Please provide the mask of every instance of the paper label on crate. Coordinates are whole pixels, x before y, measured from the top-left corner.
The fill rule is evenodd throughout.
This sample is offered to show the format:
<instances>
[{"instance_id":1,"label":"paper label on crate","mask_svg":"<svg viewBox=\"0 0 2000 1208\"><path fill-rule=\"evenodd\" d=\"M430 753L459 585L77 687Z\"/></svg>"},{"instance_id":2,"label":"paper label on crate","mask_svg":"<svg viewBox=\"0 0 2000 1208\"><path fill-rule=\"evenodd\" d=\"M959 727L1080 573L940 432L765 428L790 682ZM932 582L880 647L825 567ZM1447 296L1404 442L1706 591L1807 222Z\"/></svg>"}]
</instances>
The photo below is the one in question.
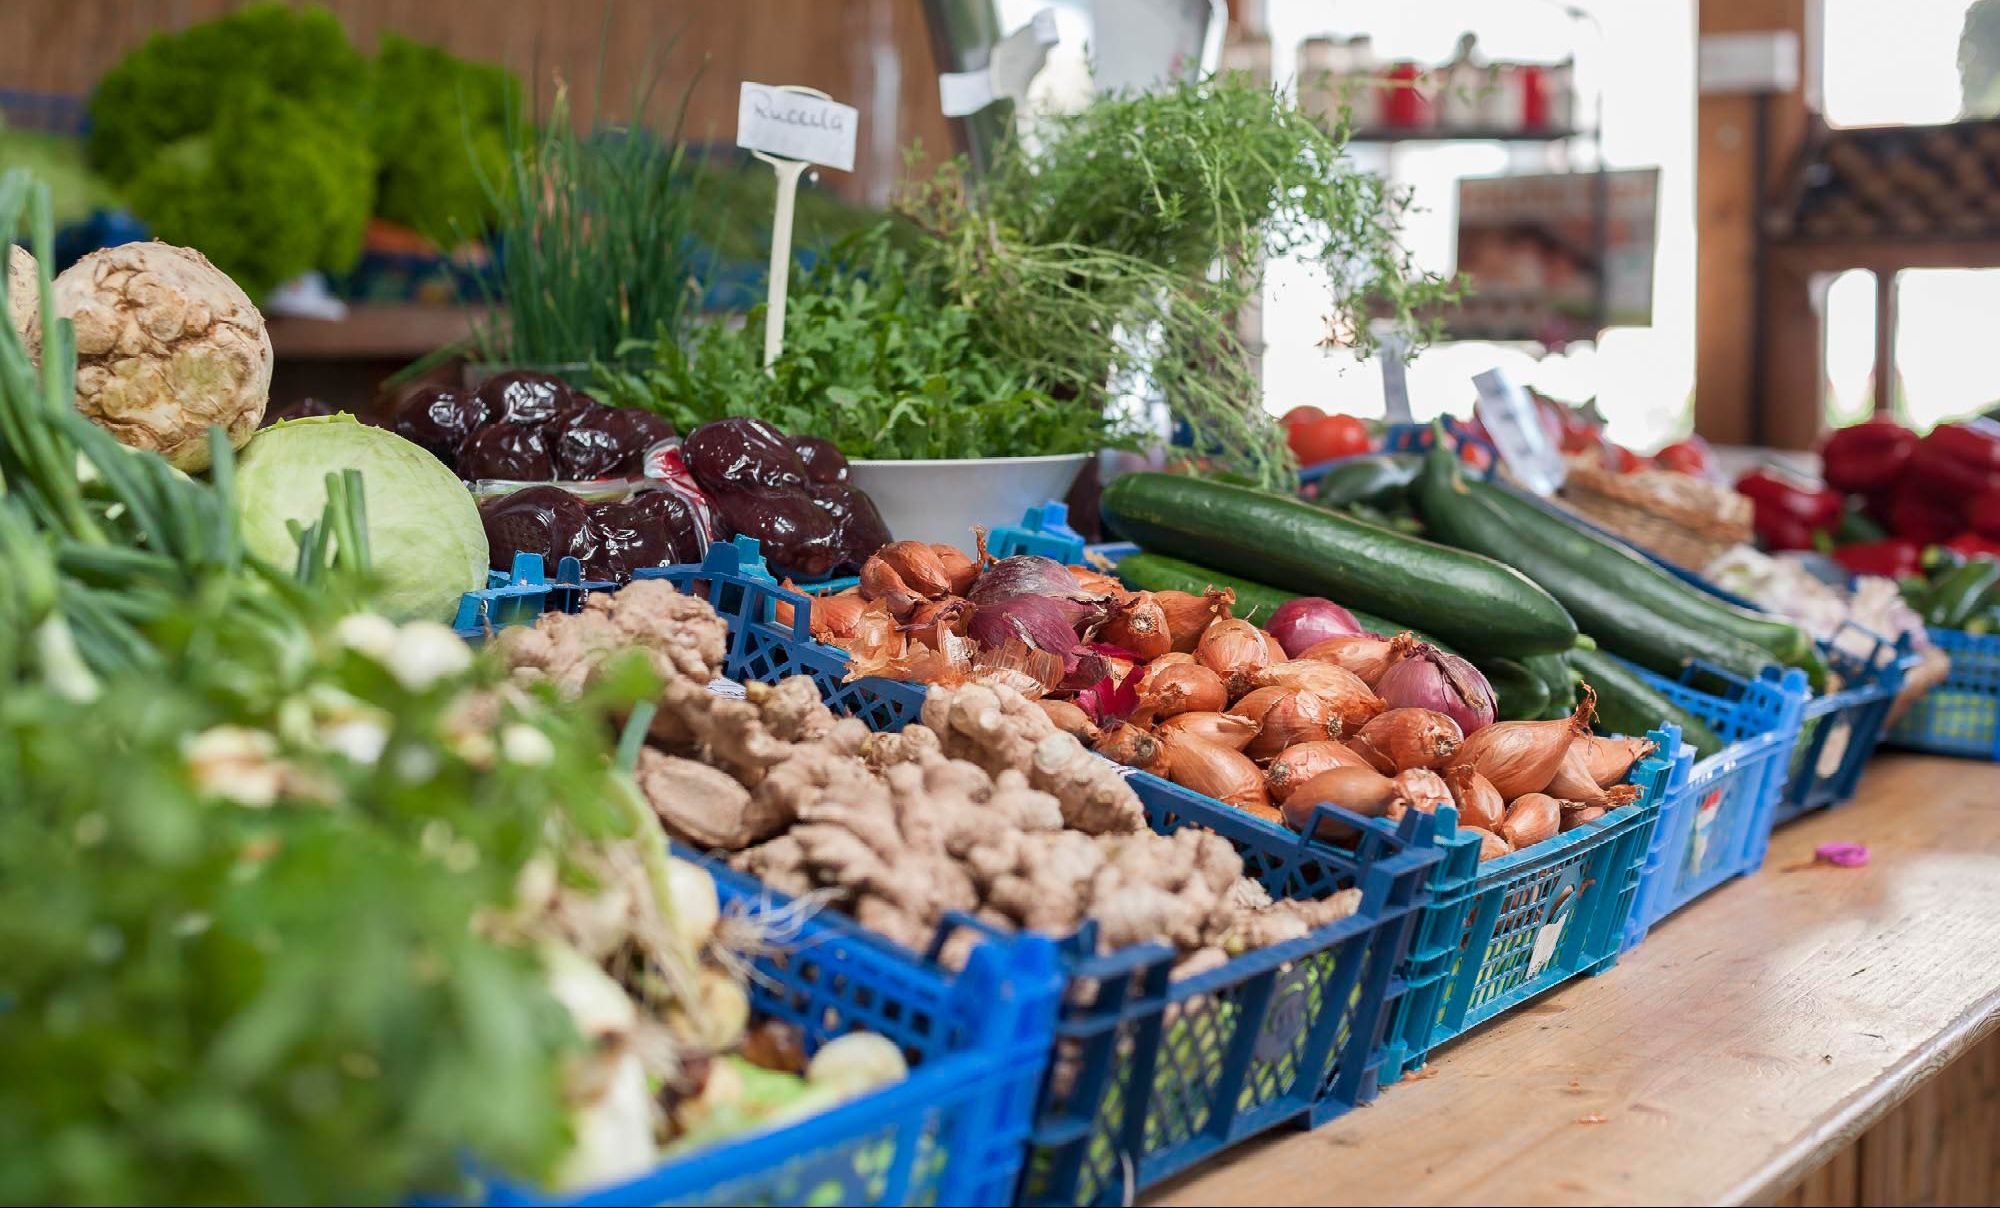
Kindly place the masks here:
<instances>
[{"instance_id":1,"label":"paper label on crate","mask_svg":"<svg viewBox=\"0 0 2000 1208\"><path fill-rule=\"evenodd\" d=\"M747 699L747 694L743 684L724 678L718 678L707 684L707 690L710 694L731 699Z\"/></svg>"},{"instance_id":2,"label":"paper label on crate","mask_svg":"<svg viewBox=\"0 0 2000 1208\"><path fill-rule=\"evenodd\" d=\"M1313 981L1302 967L1294 966L1277 983L1263 1022L1253 1046L1253 1058L1262 1062L1275 1062L1283 1059L1292 1052L1307 1025L1313 1001Z\"/></svg>"},{"instance_id":3,"label":"paper label on crate","mask_svg":"<svg viewBox=\"0 0 2000 1208\"><path fill-rule=\"evenodd\" d=\"M740 85L737 145L745 149L847 171L853 171L858 125L858 111L853 107L803 92L746 81Z\"/></svg>"},{"instance_id":4,"label":"paper label on crate","mask_svg":"<svg viewBox=\"0 0 2000 1208\"><path fill-rule=\"evenodd\" d=\"M1503 369L1497 368L1473 376L1478 395L1476 413L1504 464L1516 479L1540 496L1553 494L1566 479L1566 468L1559 450L1543 427L1535 402Z\"/></svg>"},{"instance_id":5,"label":"paper label on crate","mask_svg":"<svg viewBox=\"0 0 2000 1208\"><path fill-rule=\"evenodd\" d=\"M1527 974L1531 978L1538 974L1554 955L1569 917L1566 912L1562 918L1546 924L1538 929L1528 965Z\"/></svg>"}]
</instances>

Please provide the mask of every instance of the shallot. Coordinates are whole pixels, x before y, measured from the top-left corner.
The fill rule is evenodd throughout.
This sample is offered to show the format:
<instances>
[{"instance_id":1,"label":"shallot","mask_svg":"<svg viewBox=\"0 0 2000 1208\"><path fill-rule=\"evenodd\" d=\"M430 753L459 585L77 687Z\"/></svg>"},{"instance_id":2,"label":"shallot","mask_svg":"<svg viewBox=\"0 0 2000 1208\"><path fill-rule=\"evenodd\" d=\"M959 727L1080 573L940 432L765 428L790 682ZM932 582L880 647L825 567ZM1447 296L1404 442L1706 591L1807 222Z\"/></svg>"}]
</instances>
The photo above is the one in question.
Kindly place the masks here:
<instances>
[{"instance_id":1,"label":"shallot","mask_svg":"<svg viewBox=\"0 0 2000 1208\"><path fill-rule=\"evenodd\" d=\"M1458 810L1460 827L1476 827L1490 830L1498 826L1505 814L1506 802L1489 781L1465 764L1456 764L1447 771L1446 778Z\"/></svg>"},{"instance_id":2,"label":"shallot","mask_svg":"<svg viewBox=\"0 0 2000 1208\"><path fill-rule=\"evenodd\" d=\"M1427 814L1434 813L1439 806L1452 806L1453 800L1449 787L1443 777L1428 768L1410 768L1391 778L1398 795L1412 808Z\"/></svg>"},{"instance_id":3,"label":"shallot","mask_svg":"<svg viewBox=\"0 0 2000 1208\"><path fill-rule=\"evenodd\" d=\"M1276 820L1262 775L1256 765L1238 751L1190 736L1161 737L1169 777L1173 782L1232 806Z\"/></svg>"},{"instance_id":4,"label":"shallot","mask_svg":"<svg viewBox=\"0 0 2000 1208\"><path fill-rule=\"evenodd\" d=\"M1215 712L1223 710L1228 705L1228 693L1220 677L1206 667L1195 664L1170 663L1163 665L1155 663L1145 674L1138 688L1140 715L1163 718L1190 711Z\"/></svg>"},{"instance_id":5,"label":"shallot","mask_svg":"<svg viewBox=\"0 0 2000 1208\"><path fill-rule=\"evenodd\" d=\"M1585 755L1575 741L1566 748L1564 757L1545 789L1552 796L1581 805L1617 807L1635 802L1641 794L1639 786L1625 783L1603 788L1592 776L1585 761Z\"/></svg>"},{"instance_id":6,"label":"shallot","mask_svg":"<svg viewBox=\"0 0 2000 1208\"><path fill-rule=\"evenodd\" d=\"M1282 803L1281 812L1287 827L1303 833L1310 824L1314 811L1319 805L1333 805L1368 818L1387 815L1401 800L1394 783L1367 768L1341 767L1322 772L1304 783ZM1315 837L1326 840L1340 841L1354 836L1354 828L1328 820L1318 828Z\"/></svg>"},{"instance_id":7,"label":"shallot","mask_svg":"<svg viewBox=\"0 0 2000 1208\"><path fill-rule=\"evenodd\" d=\"M1391 664L1392 641L1372 634L1357 634L1329 638L1308 648L1296 657L1304 659L1334 663L1352 672L1373 689Z\"/></svg>"},{"instance_id":8,"label":"shallot","mask_svg":"<svg viewBox=\"0 0 2000 1208\"><path fill-rule=\"evenodd\" d=\"M1570 748L1581 752L1584 768L1591 779L1601 786L1608 786L1623 782L1633 764L1657 750L1657 744L1647 739L1634 737L1602 738L1591 735L1579 735L1571 741Z\"/></svg>"},{"instance_id":9,"label":"shallot","mask_svg":"<svg viewBox=\"0 0 2000 1208\"><path fill-rule=\"evenodd\" d=\"M1265 775L1272 797L1282 802L1301 786L1322 772L1341 767L1356 767L1374 771L1363 759L1341 743L1333 740L1321 740L1299 744L1286 750L1272 761Z\"/></svg>"},{"instance_id":10,"label":"shallot","mask_svg":"<svg viewBox=\"0 0 2000 1208\"><path fill-rule=\"evenodd\" d=\"M820 641L843 640L851 637L867 603L858 593L843 593L815 599L810 605L809 626L812 637Z\"/></svg>"},{"instance_id":11,"label":"shallot","mask_svg":"<svg viewBox=\"0 0 2000 1208\"><path fill-rule=\"evenodd\" d=\"M1564 807L1561 813L1560 832L1567 832L1593 822L1610 812L1603 806L1586 806L1574 809Z\"/></svg>"},{"instance_id":12,"label":"shallot","mask_svg":"<svg viewBox=\"0 0 2000 1208\"><path fill-rule=\"evenodd\" d=\"M929 546L944 571L948 582L948 593L954 596L964 596L969 593L979 574L979 566L959 548L948 544L936 543Z\"/></svg>"},{"instance_id":13,"label":"shallot","mask_svg":"<svg viewBox=\"0 0 2000 1208\"><path fill-rule=\"evenodd\" d=\"M1513 849L1504 839L1487 829L1479 827L1463 827L1459 833L1473 835L1479 838L1481 845L1479 857L1480 862L1510 854Z\"/></svg>"},{"instance_id":14,"label":"shallot","mask_svg":"<svg viewBox=\"0 0 2000 1208\"><path fill-rule=\"evenodd\" d=\"M1384 774L1415 768L1435 768L1441 766L1457 752L1463 737L1457 724L1449 716L1421 708L1392 708L1370 720L1348 741L1351 748Z\"/></svg>"},{"instance_id":15,"label":"shallot","mask_svg":"<svg viewBox=\"0 0 2000 1208\"><path fill-rule=\"evenodd\" d=\"M1230 617L1235 598L1233 589L1210 589L1200 597L1189 593L1169 590L1154 593L1166 617L1173 652L1191 653L1202 634L1213 620Z\"/></svg>"},{"instance_id":16,"label":"shallot","mask_svg":"<svg viewBox=\"0 0 2000 1208\"><path fill-rule=\"evenodd\" d=\"M1265 642L1263 633L1246 621L1231 618L1214 621L1202 634L1194 650L1197 661L1222 679L1233 697L1247 693L1254 684L1259 673L1272 665L1271 654Z\"/></svg>"},{"instance_id":17,"label":"shallot","mask_svg":"<svg viewBox=\"0 0 2000 1208\"><path fill-rule=\"evenodd\" d=\"M909 590L930 599L951 593L952 579L943 562L932 546L912 539L885 544L874 556L888 565Z\"/></svg>"},{"instance_id":18,"label":"shallot","mask_svg":"<svg viewBox=\"0 0 2000 1208\"><path fill-rule=\"evenodd\" d=\"M1195 738L1241 752L1259 733L1259 724L1243 715L1227 712L1185 712L1177 715L1160 724L1155 731L1156 736L1172 745L1171 740L1183 737Z\"/></svg>"},{"instance_id":19,"label":"shallot","mask_svg":"<svg viewBox=\"0 0 2000 1208\"><path fill-rule=\"evenodd\" d=\"M1116 578L1087 566L1071 565L1067 567L1083 591L1095 594L1122 594L1125 588Z\"/></svg>"},{"instance_id":20,"label":"shallot","mask_svg":"<svg viewBox=\"0 0 2000 1208\"><path fill-rule=\"evenodd\" d=\"M1073 702L1042 698L1034 701L1061 730L1077 737L1086 743L1092 743L1100 737L1100 730L1083 709Z\"/></svg>"},{"instance_id":21,"label":"shallot","mask_svg":"<svg viewBox=\"0 0 2000 1208\"><path fill-rule=\"evenodd\" d=\"M1298 657L1310 647L1333 637L1362 634L1361 626L1347 609L1323 597L1297 597L1278 605L1265 627L1276 639L1289 657Z\"/></svg>"},{"instance_id":22,"label":"shallot","mask_svg":"<svg viewBox=\"0 0 2000 1208\"><path fill-rule=\"evenodd\" d=\"M1340 737L1340 723L1321 697L1302 690L1273 687L1257 689L1246 695L1231 708L1233 712L1256 718L1262 729L1244 750L1255 760L1262 762L1275 758L1288 748L1305 743Z\"/></svg>"},{"instance_id":23,"label":"shallot","mask_svg":"<svg viewBox=\"0 0 2000 1208\"><path fill-rule=\"evenodd\" d=\"M1141 727L1120 721L1106 726L1099 737L1091 746L1094 751L1115 763L1160 775L1165 774L1164 751L1156 738Z\"/></svg>"},{"instance_id":24,"label":"shallot","mask_svg":"<svg viewBox=\"0 0 2000 1208\"><path fill-rule=\"evenodd\" d=\"M1266 667L1254 677L1258 686L1285 686L1304 690L1320 696L1340 723L1343 733L1355 733L1372 718L1384 711L1386 705L1353 673L1335 664L1298 659Z\"/></svg>"},{"instance_id":25,"label":"shallot","mask_svg":"<svg viewBox=\"0 0 2000 1208\"><path fill-rule=\"evenodd\" d=\"M906 583L889 563L878 556L873 556L862 563L859 578L860 595L865 601L883 601L891 614L898 618L908 617L924 598Z\"/></svg>"},{"instance_id":26,"label":"shallot","mask_svg":"<svg viewBox=\"0 0 2000 1208\"><path fill-rule=\"evenodd\" d=\"M1560 827L1561 804L1556 798L1537 792L1530 792L1513 799L1497 832L1515 850L1526 848L1556 835Z\"/></svg>"},{"instance_id":27,"label":"shallot","mask_svg":"<svg viewBox=\"0 0 2000 1208\"><path fill-rule=\"evenodd\" d=\"M1398 635L1392 642L1391 663L1375 683L1375 691L1391 708L1412 707L1428 709L1449 716L1468 737L1494 721L1498 704L1486 677L1464 659L1417 639L1412 633Z\"/></svg>"},{"instance_id":28,"label":"shallot","mask_svg":"<svg viewBox=\"0 0 2000 1208\"><path fill-rule=\"evenodd\" d=\"M1460 748L1457 760L1471 765L1508 800L1544 789L1556 773L1573 738L1588 734L1595 705L1595 693L1586 685L1575 712L1567 718L1545 721L1514 721L1493 723L1468 736Z\"/></svg>"},{"instance_id":29,"label":"shallot","mask_svg":"<svg viewBox=\"0 0 2000 1208\"><path fill-rule=\"evenodd\" d=\"M1113 603L1110 616L1099 635L1102 640L1130 652L1135 661L1147 662L1169 652L1171 643L1164 611L1152 592L1131 593L1129 599Z\"/></svg>"}]
</instances>

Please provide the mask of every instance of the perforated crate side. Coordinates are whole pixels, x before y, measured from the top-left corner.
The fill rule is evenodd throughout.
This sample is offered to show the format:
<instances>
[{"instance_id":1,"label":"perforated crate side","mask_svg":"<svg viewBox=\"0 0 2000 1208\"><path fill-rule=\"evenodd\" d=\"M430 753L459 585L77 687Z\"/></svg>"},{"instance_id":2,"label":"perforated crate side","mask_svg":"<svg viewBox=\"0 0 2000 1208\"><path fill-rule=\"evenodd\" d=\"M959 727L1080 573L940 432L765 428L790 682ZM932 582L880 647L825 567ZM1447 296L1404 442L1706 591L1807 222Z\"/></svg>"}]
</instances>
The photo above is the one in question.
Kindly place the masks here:
<instances>
[{"instance_id":1,"label":"perforated crate side","mask_svg":"<svg viewBox=\"0 0 2000 1208\"><path fill-rule=\"evenodd\" d=\"M1935 628L1928 630L1932 643L1950 658L1950 670L1941 684L1913 703L1889 733L1887 740L1894 746L1937 754L2000 761L2000 635L1981 635Z\"/></svg>"},{"instance_id":2,"label":"perforated crate side","mask_svg":"<svg viewBox=\"0 0 2000 1208\"><path fill-rule=\"evenodd\" d=\"M1037 936L993 937L973 950L962 971L954 974L875 939L833 913L821 912L792 923L782 947L759 957L750 988L756 1014L798 1024L809 1050L852 1029L868 1029L893 1040L913 1063L903 1082L787 1126L678 1157L633 1180L559 1198L560 1202L591 1205L690 1204L993 1204L1009 1202L1019 1179L1036 1094L1049 1053L1061 980L1054 943ZM755 915L779 905L758 883L706 859L725 912ZM494 1181L484 1200L495 1205L557 1202L557 1198L531 1188Z\"/></svg>"},{"instance_id":3,"label":"perforated crate side","mask_svg":"<svg viewBox=\"0 0 2000 1208\"><path fill-rule=\"evenodd\" d=\"M1690 673L1725 685L1729 696L1711 693L1646 672L1640 672L1657 691L1706 722L1727 745L1722 750L1696 763L1674 727L1663 728L1662 751L1686 760L1690 766L1670 779L1641 887L1639 904L1626 928L1625 947L1636 945L1656 922L1729 880L1762 867L1776 808L1787 782L1807 697L1803 671L1767 667L1756 681L1741 681L1712 668L1696 667Z\"/></svg>"}]
</instances>

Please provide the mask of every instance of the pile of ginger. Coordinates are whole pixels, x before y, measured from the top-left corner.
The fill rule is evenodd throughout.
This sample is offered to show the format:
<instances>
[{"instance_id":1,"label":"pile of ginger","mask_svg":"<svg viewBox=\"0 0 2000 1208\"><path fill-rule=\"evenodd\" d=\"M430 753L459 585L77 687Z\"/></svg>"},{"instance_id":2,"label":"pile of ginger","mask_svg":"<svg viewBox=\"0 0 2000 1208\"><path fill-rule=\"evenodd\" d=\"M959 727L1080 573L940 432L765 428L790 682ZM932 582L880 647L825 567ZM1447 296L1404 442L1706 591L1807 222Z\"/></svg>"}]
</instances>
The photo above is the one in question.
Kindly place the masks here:
<instances>
[{"instance_id":1,"label":"pile of ginger","mask_svg":"<svg viewBox=\"0 0 2000 1208\"><path fill-rule=\"evenodd\" d=\"M670 835L699 849L729 852L732 865L791 895L815 894L894 942L922 951L947 912L960 911L997 925L1063 936L1094 919L1103 952L1153 940L1172 944L1182 956L1179 975L1213 967L1237 953L1290 940L1355 911L1360 895L1352 888L1315 902L1276 900L1243 873L1242 859L1225 839L1189 825L1163 836L1149 829L1140 802L1117 766L1093 754L1031 701L1007 687L977 683L929 689L920 721L894 733L871 733L859 719L835 717L806 677L736 686L720 676L729 639L726 624L705 602L658 581L639 580L613 594L592 595L578 614L546 613L534 626L503 629L493 644L518 681L550 681L562 693L579 694L611 659L638 651L661 682L658 706L636 769L637 783ZM944 947L947 963L961 961L972 936L962 931Z\"/></svg>"}]
</instances>

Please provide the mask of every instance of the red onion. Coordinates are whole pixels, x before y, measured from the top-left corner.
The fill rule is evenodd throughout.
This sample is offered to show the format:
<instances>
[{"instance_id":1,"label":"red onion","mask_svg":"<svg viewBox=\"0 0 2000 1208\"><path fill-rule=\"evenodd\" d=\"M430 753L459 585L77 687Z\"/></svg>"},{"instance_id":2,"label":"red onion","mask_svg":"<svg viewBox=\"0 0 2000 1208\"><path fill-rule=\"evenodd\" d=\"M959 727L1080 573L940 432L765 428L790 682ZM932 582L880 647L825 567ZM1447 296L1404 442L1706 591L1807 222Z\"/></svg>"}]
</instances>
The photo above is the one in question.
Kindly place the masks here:
<instances>
[{"instance_id":1,"label":"red onion","mask_svg":"<svg viewBox=\"0 0 2000 1208\"><path fill-rule=\"evenodd\" d=\"M1077 596L1085 594L1073 573L1060 563L1048 558L1034 555L1016 555L997 560L980 573L968 596L977 605L995 604L1022 595L1058 596Z\"/></svg>"},{"instance_id":2,"label":"red onion","mask_svg":"<svg viewBox=\"0 0 2000 1208\"><path fill-rule=\"evenodd\" d=\"M1495 720L1497 702L1487 679L1467 661L1406 634L1396 637L1394 659L1375 686L1375 693L1391 708L1421 708L1443 714L1456 722L1467 737Z\"/></svg>"},{"instance_id":3,"label":"red onion","mask_svg":"<svg viewBox=\"0 0 2000 1208\"><path fill-rule=\"evenodd\" d=\"M1364 631L1351 613L1343 607L1322 597L1297 597L1278 606L1264 628L1275 637L1288 657L1297 657L1311 646L1332 637L1358 635Z\"/></svg>"},{"instance_id":4,"label":"red onion","mask_svg":"<svg viewBox=\"0 0 2000 1208\"><path fill-rule=\"evenodd\" d=\"M1076 669L1081 653L1080 644L1065 602L1047 595L1023 594L995 602L983 603L976 607L968 624L967 634L983 648L990 650L1002 647L1010 640L1018 640L1027 646L1062 658L1066 672Z\"/></svg>"}]
</instances>

